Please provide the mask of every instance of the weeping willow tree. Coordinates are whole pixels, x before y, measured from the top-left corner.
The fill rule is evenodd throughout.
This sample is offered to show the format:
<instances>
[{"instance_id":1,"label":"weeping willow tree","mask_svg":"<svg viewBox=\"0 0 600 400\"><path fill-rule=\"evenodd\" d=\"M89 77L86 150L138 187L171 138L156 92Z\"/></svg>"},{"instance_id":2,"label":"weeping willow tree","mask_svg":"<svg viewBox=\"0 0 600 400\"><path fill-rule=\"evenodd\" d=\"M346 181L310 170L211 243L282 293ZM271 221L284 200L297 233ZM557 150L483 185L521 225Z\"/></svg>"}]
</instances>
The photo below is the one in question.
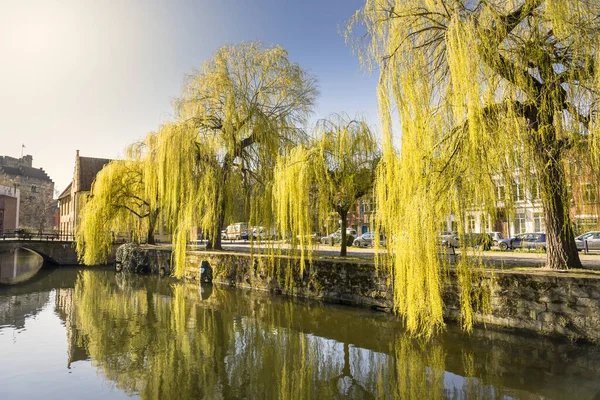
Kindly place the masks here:
<instances>
[{"instance_id":1,"label":"weeping willow tree","mask_svg":"<svg viewBox=\"0 0 600 400\"><path fill-rule=\"evenodd\" d=\"M187 233L192 226L200 226L210 240L209 247L221 249L221 230L232 211L248 205L232 203L232 199L237 199L242 188L254 183L252 195L259 198L269 190L274 161L284 147L295 144L304 137L301 127L312 107L316 96L315 79L288 59L287 51L280 47L263 48L259 43L243 43L238 45L227 45L217 50L211 59L204 64L201 70L186 78L182 96L176 103L177 122L163 127L158 136L157 174L160 203L164 208L166 221L172 226L176 267L176 274L182 274Z\"/></svg>"},{"instance_id":2,"label":"weeping willow tree","mask_svg":"<svg viewBox=\"0 0 600 400\"><path fill-rule=\"evenodd\" d=\"M547 267L554 269L577 268L581 266L574 241L569 215L569 192L565 169L570 159L586 153L596 165L598 160L597 107L599 80L597 70L600 60L595 49L600 38L600 2L588 0L489 0L483 1L433 0L369 0L351 19L346 32L365 64L380 69L379 97L384 129L384 153L376 183L379 229L387 231L391 254L387 264L393 268L396 309L406 318L410 331L430 334L443 325L443 304L440 291L444 262L437 257L437 231L450 213L457 216L459 233L465 231L464 217L467 210L485 210L494 216L497 206L512 207L509 196L496 204L497 184L511 188L513 181L534 182L540 191L547 234ZM474 299L468 287L472 279L469 266L462 262L458 267L463 290L461 298L465 328L470 330ZM396 143L391 130L394 107L400 121L400 141Z\"/></svg>"},{"instance_id":3,"label":"weeping willow tree","mask_svg":"<svg viewBox=\"0 0 600 400\"><path fill-rule=\"evenodd\" d=\"M377 143L368 125L363 120L352 120L344 115L337 115L317 123L315 140L307 146L303 144L298 146L279 158L275 171L273 197L277 222L282 233L290 232L294 244L299 245L303 259L305 250L309 248L311 231L319 228L317 219L327 215L334 209L341 221L341 256L346 256L347 245L346 241L347 215L357 200L372 192L374 176L379 156Z\"/></svg>"},{"instance_id":4,"label":"weeping willow tree","mask_svg":"<svg viewBox=\"0 0 600 400\"><path fill-rule=\"evenodd\" d=\"M150 133L144 141L130 146L127 150L127 158L123 160L114 160L107 164L97 175L92 186L91 193L81 213L76 238L77 251L79 259L86 265L93 265L106 263L112 251L112 245L116 233L129 233L130 239L138 242L145 241L149 244L154 244L154 235L159 215L159 209L156 200L157 193L150 181L156 174L148 174L152 168L153 156L152 150L154 145L155 135Z\"/></svg>"}]
</instances>

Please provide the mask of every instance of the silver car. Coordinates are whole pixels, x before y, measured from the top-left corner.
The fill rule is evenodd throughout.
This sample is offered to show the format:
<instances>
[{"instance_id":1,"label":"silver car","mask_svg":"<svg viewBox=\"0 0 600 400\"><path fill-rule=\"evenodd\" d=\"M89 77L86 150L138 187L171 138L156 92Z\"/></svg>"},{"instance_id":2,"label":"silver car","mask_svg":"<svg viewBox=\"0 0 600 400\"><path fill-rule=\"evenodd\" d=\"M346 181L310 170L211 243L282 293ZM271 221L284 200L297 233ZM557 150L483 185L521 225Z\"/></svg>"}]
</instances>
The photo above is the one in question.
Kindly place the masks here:
<instances>
[{"instance_id":1,"label":"silver car","mask_svg":"<svg viewBox=\"0 0 600 400\"><path fill-rule=\"evenodd\" d=\"M373 240L375 236L373 232L366 232L355 239L353 243L353 246L357 247L361 247L365 248L374 246ZM385 240L384 236L380 234L380 246L385 246Z\"/></svg>"},{"instance_id":2,"label":"silver car","mask_svg":"<svg viewBox=\"0 0 600 400\"><path fill-rule=\"evenodd\" d=\"M497 246L500 240L504 239L503 234L500 232L495 231L491 232L488 232L493 242L493 246Z\"/></svg>"},{"instance_id":3,"label":"silver car","mask_svg":"<svg viewBox=\"0 0 600 400\"><path fill-rule=\"evenodd\" d=\"M584 250L587 241L587 250L600 250L600 231L590 231L579 236L575 238L575 242L578 250Z\"/></svg>"}]
</instances>

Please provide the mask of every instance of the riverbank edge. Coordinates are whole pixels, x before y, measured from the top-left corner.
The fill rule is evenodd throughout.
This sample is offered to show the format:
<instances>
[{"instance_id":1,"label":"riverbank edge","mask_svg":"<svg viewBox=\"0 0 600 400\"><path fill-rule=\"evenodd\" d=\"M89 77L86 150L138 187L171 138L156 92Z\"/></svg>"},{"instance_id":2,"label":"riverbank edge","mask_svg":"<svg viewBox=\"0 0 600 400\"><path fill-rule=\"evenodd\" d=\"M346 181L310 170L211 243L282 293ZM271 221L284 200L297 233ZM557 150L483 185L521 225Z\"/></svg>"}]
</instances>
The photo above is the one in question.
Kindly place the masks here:
<instances>
[{"instance_id":1,"label":"riverbank edge","mask_svg":"<svg viewBox=\"0 0 600 400\"><path fill-rule=\"evenodd\" d=\"M299 257L275 256L275 263L269 262L268 257L246 253L210 251L188 251L184 275L186 280L198 281L200 277L200 266L202 261L208 261L213 270L213 283L243 287L296 297L310 298L328 302L392 312L393 294L390 277L387 273L377 270L373 262L365 260L349 260L314 258L311 265L307 261L301 273ZM475 325L484 325L495 329L508 330L569 340L600 344L600 275L543 271L486 270L479 284L490 286L490 313L477 312L474 316ZM449 321L460 321L460 289L455 272L451 269L445 279L443 293L445 305L445 318ZM165 260L170 258L157 254L168 250L162 249L148 250L155 255L150 259Z\"/></svg>"}]
</instances>

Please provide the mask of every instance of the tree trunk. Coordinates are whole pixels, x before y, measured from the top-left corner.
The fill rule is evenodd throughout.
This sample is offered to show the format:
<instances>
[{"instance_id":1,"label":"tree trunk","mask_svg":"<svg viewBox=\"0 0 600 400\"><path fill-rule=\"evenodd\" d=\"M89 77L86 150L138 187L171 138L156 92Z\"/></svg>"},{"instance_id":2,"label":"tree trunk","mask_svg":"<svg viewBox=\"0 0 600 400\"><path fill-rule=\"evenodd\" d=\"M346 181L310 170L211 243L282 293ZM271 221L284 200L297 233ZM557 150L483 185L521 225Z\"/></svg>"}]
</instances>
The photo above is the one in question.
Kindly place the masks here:
<instances>
[{"instance_id":1,"label":"tree trunk","mask_svg":"<svg viewBox=\"0 0 600 400\"><path fill-rule=\"evenodd\" d=\"M149 226L147 233L147 244L155 245L154 231L154 227L153 226Z\"/></svg>"},{"instance_id":2,"label":"tree trunk","mask_svg":"<svg viewBox=\"0 0 600 400\"><path fill-rule=\"evenodd\" d=\"M212 249L218 250L222 250L222 243L221 230L223 226L225 218L225 201L221 201L221 209L218 215L217 228L209 242L207 242L207 247L210 243Z\"/></svg>"},{"instance_id":3,"label":"tree trunk","mask_svg":"<svg viewBox=\"0 0 600 400\"><path fill-rule=\"evenodd\" d=\"M341 219L341 245L340 256L345 257L347 253L347 236L346 232L347 226L347 217L348 211L346 210L340 210L338 212Z\"/></svg>"},{"instance_id":4,"label":"tree trunk","mask_svg":"<svg viewBox=\"0 0 600 400\"><path fill-rule=\"evenodd\" d=\"M216 192L216 206L219 211L217 217L217 222L215 231L210 239L207 243L207 249L222 250L222 246L221 231L225 222L226 204L226 187L232 166L234 156L228 153L224 158L222 169L222 183Z\"/></svg>"},{"instance_id":5,"label":"tree trunk","mask_svg":"<svg viewBox=\"0 0 600 400\"><path fill-rule=\"evenodd\" d=\"M148 216L149 220L149 222L147 234L147 244L151 244L154 245L155 243L155 238L154 236L156 225L158 214L158 210L153 211L155 212L150 212Z\"/></svg>"},{"instance_id":6,"label":"tree trunk","mask_svg":"<svg viewBox=\"0 0 600 400\"><path fill-rule=\"evenodd\" d=\"M221 187L217 196L216 202L219 202L220 197L220 205L217 205L219 211L217 215L217 221L216 228L207 242L206 249L222 250L222 245L221 230L225 221L226 203L225 195L225 191L224 187Z\"/></svg>"},{"instance_id":7,"label":"tree trunk","mask_svg":"<svg viewBox=\"0 0 600 400\"><path fill-rule=\"evenodd\" d=\"M565 174L560 164L560 156L553 153L559 153L560 149L555 152L540 148L537 153L538 175L538 181L540 185L546 228L546 267L554 269L582 268L581 263L574 239L573 227L569 218L569 204Z\"/></svg>"}]
</instances>

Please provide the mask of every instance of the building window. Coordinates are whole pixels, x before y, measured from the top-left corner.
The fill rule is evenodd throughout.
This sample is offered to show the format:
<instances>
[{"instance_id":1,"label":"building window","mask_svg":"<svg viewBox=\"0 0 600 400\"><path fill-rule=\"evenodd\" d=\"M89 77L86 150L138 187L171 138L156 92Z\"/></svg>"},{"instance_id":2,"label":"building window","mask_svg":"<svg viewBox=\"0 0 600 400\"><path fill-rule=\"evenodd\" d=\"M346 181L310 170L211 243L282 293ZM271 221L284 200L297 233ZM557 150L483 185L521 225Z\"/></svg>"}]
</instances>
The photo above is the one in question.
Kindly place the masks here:
<instances>
[{"instance_id":1,"label":"building window","mask_svg":"<svg viewBox=\"0 0 600 400\"><path fill-rule=\"evenodd\" d=\"M31 193L37 193L37 187L36 185L32 185L31 188Z\"/></svg>"},{"instance_id":2,"label":"building window","mask_svg":"<svg viewBox=\"0 0 600 400\"><path fill-rule=\"evenodd\" d=\"M586 184L582 184L582 190L583 202L586 203L596 203L597 201L597 194L596 185L589 183L584 183Z\"/></svg>"},{"instance_id":3,"label":"building window","mask_svg":"<svg viewBox=\"0 0 600 400\"><path fill-rule=\"evenodd\" d=\"M517 213L515 217L514 228L515 226L515 232L516 234L523 233L526 231L525 222L525 214L523 213Z\"/></svg>"},{"instance_id":4,"label":"building window","mask_svg":"<svg viewBox=\"0 0 600 400\"><path fill-rule=\"evenodd\" d=\"M488 219L485 214L481 214L480 217L480 224L481 232L485 232L489 230Z\"/></svg>"},{"instance_id":5,"label":"building window","mask_svg":"<svg viewBox=\"0 0 600 400\"><path fill-rule=\"evenodd\" d=\"M532 200L536 200L540 199L540 191L539 186L537 181L533 181L532 185L532 189L531 196Z\"/></svg>"},{"instance_id":6,"label":"building window","mask_svg":"<svg viewBox=\"0 0 600 400\"><path fill-rule=\"evenodd\" d=\"M498 185L497 188L497 192L498 200L500 201L504 201L505 199L505 187L502 185Z\"/></svg>"},{"instance_id":7,"label":"building window","mask_svg":"<svg viewBox=\"0 0 600 400\"><path fill-rule=\"evenodd\" d=\"M534 213L533 218L534 216L534 231L537 232L545 232L545 225L543 215L542 213Z\"/></svg>"},{"instance_id":8,"label":"building window","mask_svg":"<svg viewBox=\"0 0 600 400\"><path fill-rule=\"evenodd\" d=\"M452 232L456 232L458 230L458 226L457 221L451 221L451 230Z\"/></svg>"},{"instance_id":9,"label":"building window","mask_svg":"<svg viewBox=\"0 0 600 400\"><path fill-rule=\"evenodd\" d=\"M513 201L523 201L524 199L524 195L522 187L520 183L514 182L512 185L512 195Z\"/></svg>"},{"instance_id":10,"label":"building window","mask_svg":"<svg viewBox=\"0 0 600 400\"><path fill-rule=\"evenodd\" d=\"M475 230L476 221L475 216L471 215L470 214L467 218L467 223L468 231L470 232L474 232Z\"/></svg>"},{"instance_id":11,"label":"building window","mask_svg":"<svg viewBox=\"0 0 600 400\"><path fill-rule=\"evenodd\" d=\"M368 213L372 212L371 206L371 202L368 200L362 200L360 203L360 209L361 213Z\"/></svg>"},{"instance_id":12,"label":"building window","mask_svg":"<svg viewBox=\"0 0 600 400\"><path fill-rule=\"evenodd\" d=\"M363 212L366 213L371 213L375 210L374 209L373 203L371 199L367 199L362 201Z\"/></svg>"}]
</instances>

